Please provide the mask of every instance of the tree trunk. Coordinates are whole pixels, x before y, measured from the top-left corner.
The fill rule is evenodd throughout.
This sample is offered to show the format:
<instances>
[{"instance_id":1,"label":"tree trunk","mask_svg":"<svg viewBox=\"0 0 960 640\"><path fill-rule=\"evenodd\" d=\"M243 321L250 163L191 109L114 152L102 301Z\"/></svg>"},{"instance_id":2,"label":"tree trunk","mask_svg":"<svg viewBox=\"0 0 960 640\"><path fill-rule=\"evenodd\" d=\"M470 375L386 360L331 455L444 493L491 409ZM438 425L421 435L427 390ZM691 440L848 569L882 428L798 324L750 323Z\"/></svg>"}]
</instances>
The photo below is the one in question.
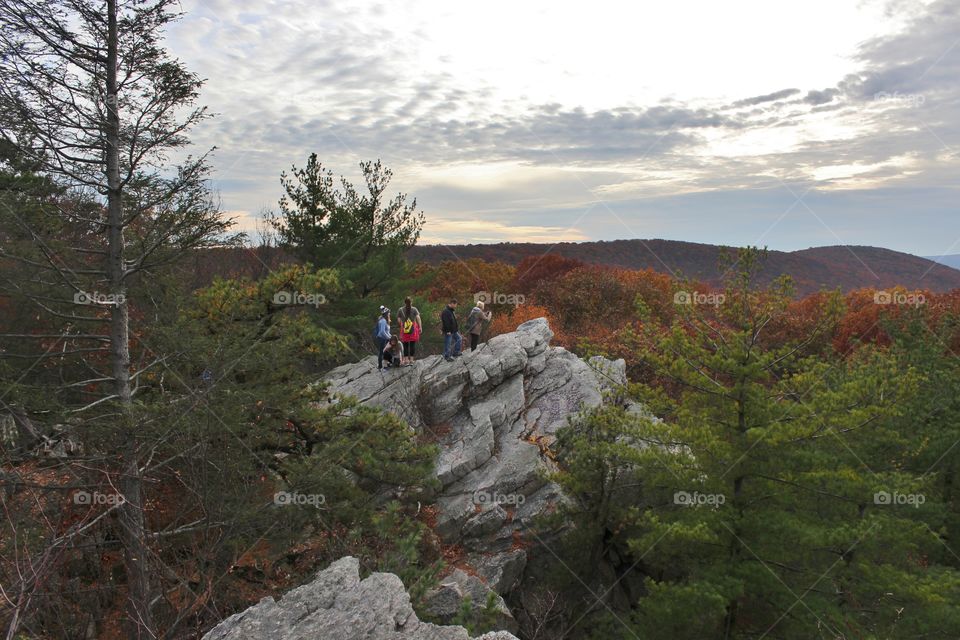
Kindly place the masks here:
<instances>
[{"instance_id":1,"label":"tree trunk","mask_svg":"<svg viewBox=\"0 0 960 640\"><path fill-rule=\"evenodd\" d=\"M730 542L729 558L732 567L739 567L742 543L740 539L743 516L743 500L742 496L745 477L738 469L738 473L733 482L733 497L732 502L736 517ZM723 640L728 640L733 637L736 627L739 610L739 600L735 598L728 603L723 628ZM737 441L745 437L747 427L745 396L741 389L736 401L737 413ZM746 381L742 376L739 381L742 388Z\"/></svg>"},{"instance_id":2,"label":"tree trunk","mask_svg":"<svg viewBox=\"0 0 960 640\"><path fill-rule=\"evenodd\" d=\"M739 566L741 553L740 528L740 522L742 522L742 495L744 476L739 476L734 479L733 488L733 502L738 515L730 542L729 557L731 568ZM723 640L729 640L735 633L739 609L739 600L735 598L728 603L723 627Z\"/></svg>"},{"instance_id":3,"label":"tree trunk","mask_svg":"<svg viewBox=\"0 0 960 640\"><path fill-rule=\"evenodd\" d=\"M110 329L110 360L115 392L121 408L122 420L119 431L128 440L124 448L119 488L125 501L119 511L127 586L128 637L138 639L155 638L150 606L150 590L138 449L133 418L132 395L129 371L129 318L126 297L124 227L119 157L120 141L117 70L118 64L118 21L117 0L108 0L108 31L106 85L107 119L105 129L106 146L108 237L107 274L112 299Z\"/></svg>"}]
</instances>

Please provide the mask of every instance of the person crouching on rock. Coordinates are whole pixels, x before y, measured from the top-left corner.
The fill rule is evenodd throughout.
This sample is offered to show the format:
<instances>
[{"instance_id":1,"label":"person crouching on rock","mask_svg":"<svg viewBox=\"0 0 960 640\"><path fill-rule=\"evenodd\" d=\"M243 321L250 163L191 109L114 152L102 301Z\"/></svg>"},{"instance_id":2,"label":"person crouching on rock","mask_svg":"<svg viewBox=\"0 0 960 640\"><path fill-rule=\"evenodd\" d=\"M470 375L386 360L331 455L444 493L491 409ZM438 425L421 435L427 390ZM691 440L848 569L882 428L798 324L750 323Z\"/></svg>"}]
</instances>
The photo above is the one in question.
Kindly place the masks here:
<instances>
[{"instance_id":1,"label":"person crouching on rock","mask_svg":"<svg viewBox=\"0 0 960 640\"><path fill-rule=\"evenodd\" d=\"M416 307L412 306L412 302L410 297L406 297L404 303L398 311L397 319L400 326L400 339L403 350L403 358L401 364L411 364L414 362L417 343L419 341L422 328L420 313Z\"/></svg>"},{"instance_id":2,"label":"person crouching on rock","mask_svg":"<svg viewBox=\"0 0 960 640\"><path fill-rule=\"evenodd\" d=\"M390 309L381 305L380 310L380 316L378 320L375 335L377 343L378 365L378 369L383 369L383 358L384 350L391 338L390 327Z\"/></svg>"},{"instance_id":3,"label":"person crouching on rock","mask_svg":"<svg viewBox=\"0 0 960 640\"><path fill-rule=\"evenodd\" d=\"M381 356L382 359L387 361L386 368L399 367L401 364L401 358L403 350L396 336L391 336L383 350Z\"/></svg>"},{"instance_id":4,"label":"person crouching on rock","mask_svg":"<svg viewBox=\"0 0 960 640\"><path fill-rule=\"evenodd\" d=\"M444 359L448 362L461 355L462 347L462 337L459 331L458 321L456 315L455 310L458 303L456 299L451 299L441 314L441 319L442 331L444 335Z\"/></svg>"},{"instance_id":5,"label":"person crouching on rock","mask_svg":"<svg viewBox=\"0 0 960 640\"><path fill-rule=\"evenodd\" d=\"M485 303L478 300L475 307L471 311L466 321L467 331L470 335L470 350L474 351L478 345L484 322L489 322L492 317L492 312L484 312Z\"/></svg>"}]
</instances>

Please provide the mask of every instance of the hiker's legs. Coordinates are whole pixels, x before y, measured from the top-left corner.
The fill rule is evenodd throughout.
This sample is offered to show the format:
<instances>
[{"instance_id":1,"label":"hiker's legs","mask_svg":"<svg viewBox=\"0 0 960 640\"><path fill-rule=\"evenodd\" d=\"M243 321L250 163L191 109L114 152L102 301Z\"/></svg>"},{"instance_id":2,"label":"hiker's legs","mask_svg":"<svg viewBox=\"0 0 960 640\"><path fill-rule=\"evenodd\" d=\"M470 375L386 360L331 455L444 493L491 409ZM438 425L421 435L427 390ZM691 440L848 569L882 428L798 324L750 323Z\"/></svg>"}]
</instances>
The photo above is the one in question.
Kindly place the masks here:
<instances>
[{"instance_id":1,"label":"hiker's legs","mask_svg":"<svg viewBox=\"0 0 960 640\"><path fill-rule=\"evenodd\" d=\"M454 335L455 350L453 355L457 356L461 355L462 351L462 336L458 331Z\"/></svg>"},{"instance_id":2,"label":"hiker's legs","mask_svg":"<svg viewBox=\"0 0 960 640\"><path fill-rule=\"evenodd\" d=\"M451 344L454 339L454 334L444 334L444 348L443 355L445 359L451 357Z\"/></svg>"},{"instance_id":3,"label":"hiker's legs","mask_svg":"<svg viewBox=\"0 0 960 640\"><path fill-rule=\"evenodd\" d=\"M388 341L382 338L378 338L377 340L378 350L377 348L378 364L378 369L382 369L383 365L383 351Z\"/></svg>"},{"instance_id":4,"label":"hiker's legs","mask_svg":"<svg viewBox=\"0 0 960 640\"><path fill-rule=\"evenodd\" d=\"M407 354L408 356L408 361L412 363L415 359L415 355L417 343L416 341L411 341L406 343L408 350Z\"/></svg>"},{"instance_id":5,"label":"hiker's legs","mask_svg":"<svg viewBox=\"0 0 960 640\"><path fill-rule=\"evenodd\" d=\"M479 334L471 333L470 336L470 350L475 351L478 345L479 341Z\"/></svg>"}]
</instances>

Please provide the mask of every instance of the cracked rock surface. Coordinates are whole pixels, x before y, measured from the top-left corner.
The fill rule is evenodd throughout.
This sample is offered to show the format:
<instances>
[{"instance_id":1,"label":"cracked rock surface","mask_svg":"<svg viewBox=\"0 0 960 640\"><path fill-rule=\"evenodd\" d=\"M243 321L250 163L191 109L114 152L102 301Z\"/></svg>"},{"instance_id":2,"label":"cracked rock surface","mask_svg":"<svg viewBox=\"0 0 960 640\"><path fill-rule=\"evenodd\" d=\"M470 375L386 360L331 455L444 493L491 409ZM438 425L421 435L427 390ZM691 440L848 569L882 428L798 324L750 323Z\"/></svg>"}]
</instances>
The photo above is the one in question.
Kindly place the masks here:
<instances>
[{"instance_id":1,"label":"cracked rock surface","mask_svg":"<svg viewBox=\"0 0 960 640\"><path fill-rule=\"evenodd\" d=\"M289 592L278 601L266 597L256 605L225 620L204 636L206 640L471 640L466 630L459 626L441 626L419 621L411 606L410 599L398 577L388 573L374 573L361 581L359 577L359 561L347 555L316 575L314 580ZM515 635L502 631L481 635L475 640L516 640Z\"/></svg>"},{"instance_id":2,"label":"cracked rock surface","mask_svg":"<svg viewBox=\"0 0 960 640\"><path fill-rule=\"evenodd\" d=\"M445 543L462 545L480 580L498 594L506 594L521 581L531 542L524 536L537 516L554 510L562 498L559 487L547 481L546 474L555 468L548 451L569 415L585 407L597 407L603 400L603 391L626 383L625 362L595 357L587 361L560 347L549 346L554 335L545 319L539 318L520 325L516 331L495 337L450 363L439 356L429 356L405 368L377 371L375 356L339 367L326 375L332 393L355 396L363 403L389 410L405 420L415 431L437 434L440 449L434 469L442 488L436 500L438 515L435 531Z\"/></svg>"}]
</instances>

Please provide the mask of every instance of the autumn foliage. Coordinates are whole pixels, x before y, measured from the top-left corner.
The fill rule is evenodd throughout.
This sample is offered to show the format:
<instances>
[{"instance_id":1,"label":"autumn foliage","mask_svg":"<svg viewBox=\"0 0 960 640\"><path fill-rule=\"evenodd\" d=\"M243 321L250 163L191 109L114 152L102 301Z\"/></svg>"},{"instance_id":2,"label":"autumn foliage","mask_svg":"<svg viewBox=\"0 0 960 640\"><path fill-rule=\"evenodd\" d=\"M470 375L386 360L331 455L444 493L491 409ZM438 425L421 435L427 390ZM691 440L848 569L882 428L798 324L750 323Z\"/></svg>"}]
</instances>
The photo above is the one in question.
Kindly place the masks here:
<instances>
[{"instance_id":1,"label":"autumn foliage","mask_svg":"<svg viewBox=\"0 0 960 640\"><path fill-rule=\"evenodd\" d=\"M475 292L484 291L518 295L521 303L487 305L494 317L484 334L484 339L515 330L524 321L545 316L555 334L553 343L585 354L598 352L614 358L625 357L629 370L635 372L634 352L643 321L667 327L679 310L673 296L681 289L703 293L720 291L704 283L682 282L652 269L636 270L585 263L569 257L550 255L525 257L515 266L474 258L464 261L449 260L437 266L419 265L416 273L426 284L413 294L441 303L453 297L472 307ZM861 344L890 345L889 330L919 318L943 342L943 347L960 353L960 329L956 326L960 311L960 291L941 293L923 290L861 288L842 295L839 291L821 291L792 299L785 314L779 315L764 332L763 343L769 347L796 343L805 355L850 354ZM724 322L717 309L704 308L699 311L713 322Z\"/></svg>"},{"instance_id":2,"label":"autumn foliage","mask_svg":"<svg viewBox=\"0 0 960 640\"><path fill-rule=\"evenodd\" d=\"M516 290L525 293L534 293L539 287L557 280L569 271L587 265L582 261L553 254L548 254L543 256L529 256L520 261L516 266L516 274L514 283Z\"/></svg>"},{"instance_id":3,"label":"autumn foliage","mask_svg":"<svg viewBox=\"0 0 960 640\"><path fill-rule=\"evenodd\" d=\"M552 343L559 346L572 347L570 336L564 333L559 322L555 318L550 310L545 307L535 304L524 304L515 307L504 313L494 316L488 328L488 336L490 337L514 331L520 324L536 318L546 318L555 335Z\"/></svg>"}]
</instances>

